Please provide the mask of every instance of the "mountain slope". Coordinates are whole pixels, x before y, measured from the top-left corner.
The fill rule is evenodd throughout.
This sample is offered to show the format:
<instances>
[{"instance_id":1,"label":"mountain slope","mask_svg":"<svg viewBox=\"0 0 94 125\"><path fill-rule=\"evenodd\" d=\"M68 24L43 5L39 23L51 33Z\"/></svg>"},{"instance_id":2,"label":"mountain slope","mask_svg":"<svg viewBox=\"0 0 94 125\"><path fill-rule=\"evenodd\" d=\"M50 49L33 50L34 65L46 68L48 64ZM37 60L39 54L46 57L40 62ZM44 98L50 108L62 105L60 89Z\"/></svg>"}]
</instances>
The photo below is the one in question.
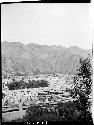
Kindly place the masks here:
<instances>
[{"instance_id":1,"label":"mountain slope","mask_svg":"<svg viewBox=\"0 0 94 125\"><path fill-rule=\"evenodd\" d=\"M90 51L79 48L74 46L67 48L65 48L61 46L54 46L56 45L51 46L43 45L39 45L32 43L25 45L21 43L17 42L2 42L1 46L2 60L2 75L6 75L10 74L13 75L21 74L30 75L42 73L54 73L58 72L66 74L66 73L75 74L80 65L79 66L79 61L80 57L86 58L90 52Z\"/></svg>"}]
</instances>

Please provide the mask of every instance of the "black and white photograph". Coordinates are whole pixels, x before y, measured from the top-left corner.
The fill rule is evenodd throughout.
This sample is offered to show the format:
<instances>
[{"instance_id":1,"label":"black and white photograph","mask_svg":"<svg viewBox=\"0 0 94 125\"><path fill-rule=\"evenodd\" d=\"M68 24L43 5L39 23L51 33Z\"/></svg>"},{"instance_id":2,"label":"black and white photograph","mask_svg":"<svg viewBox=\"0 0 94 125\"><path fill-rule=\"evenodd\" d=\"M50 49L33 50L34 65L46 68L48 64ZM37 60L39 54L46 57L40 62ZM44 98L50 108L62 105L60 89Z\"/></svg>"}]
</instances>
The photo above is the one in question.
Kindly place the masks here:
<instances>
[{"instance_id":1,"label":"black and white photograph","mask_svg":"<svg viewBox=\"0 0 94 125\"><path fill-rule=\"evenodd\" d=\"M94 31L92 30L91 7L91 3L15 3L9 4L1 4L1 70L2 92L2 118L1 120L3 123L8 122L10 123L14 122L35 123L44 123L46 124L51 121L72 122L70 121L83 122L92 122L93 120L93 82L93 41Z\"/></svg>"}]
</instances>

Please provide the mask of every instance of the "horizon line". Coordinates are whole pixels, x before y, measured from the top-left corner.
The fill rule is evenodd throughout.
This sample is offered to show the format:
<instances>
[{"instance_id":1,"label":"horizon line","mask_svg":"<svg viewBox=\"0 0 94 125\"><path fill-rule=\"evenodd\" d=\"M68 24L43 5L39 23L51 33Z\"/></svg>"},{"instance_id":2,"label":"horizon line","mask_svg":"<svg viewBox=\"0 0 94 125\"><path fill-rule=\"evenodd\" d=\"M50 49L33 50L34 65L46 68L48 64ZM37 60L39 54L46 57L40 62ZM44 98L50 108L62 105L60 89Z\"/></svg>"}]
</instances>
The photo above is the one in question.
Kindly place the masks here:
<instances>
[{"instance_id":1,"label":"horizon line","mask_svg":"<svg viewBox=\"0 0 94 125\"><path fill-rule=\"evenodd\" d=\"M86 49L78 46L77 45L73 45L73 46L72 45L68 47L63 46L59 44L59 45L54 44L52 45L51 45L47 44L49 45L45 44L40 44L32 42L26 43L26 44L22 42L16 42L18 41L12 42L10 42L6 40L0 42L2 43L6 42L11 43L18 43L28 46L26 45L32 44L42 46L46 46L50 47L54 46L63 48L67 49L71 47L72 47L76 47L84 50L92 50L92 46L91 49L90 48Z\"/></svg>"}]
</instances>

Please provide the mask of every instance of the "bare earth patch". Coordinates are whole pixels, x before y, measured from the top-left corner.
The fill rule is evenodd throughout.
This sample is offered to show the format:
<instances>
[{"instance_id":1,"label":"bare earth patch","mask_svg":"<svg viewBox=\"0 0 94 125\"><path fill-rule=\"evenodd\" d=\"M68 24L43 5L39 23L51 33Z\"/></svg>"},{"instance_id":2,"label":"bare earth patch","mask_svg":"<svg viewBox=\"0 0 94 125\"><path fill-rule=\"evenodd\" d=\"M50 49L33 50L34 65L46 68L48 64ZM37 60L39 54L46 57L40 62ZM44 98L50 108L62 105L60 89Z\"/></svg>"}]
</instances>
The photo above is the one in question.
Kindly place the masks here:
<instances>
[{"instance_id":1,"label":"bare earth patch","mask_svg":"<svg viewBox=\"0 0 94 125\"><path fill-rule=\"evenodd\" d=\"M22 110L20 111L16 111L4 113L2 113L2 118L3 118L5 122L11 122L13 120L20 119L18 118L22 119L26 112L26 110Z\"/></svg>"}]
</instances>

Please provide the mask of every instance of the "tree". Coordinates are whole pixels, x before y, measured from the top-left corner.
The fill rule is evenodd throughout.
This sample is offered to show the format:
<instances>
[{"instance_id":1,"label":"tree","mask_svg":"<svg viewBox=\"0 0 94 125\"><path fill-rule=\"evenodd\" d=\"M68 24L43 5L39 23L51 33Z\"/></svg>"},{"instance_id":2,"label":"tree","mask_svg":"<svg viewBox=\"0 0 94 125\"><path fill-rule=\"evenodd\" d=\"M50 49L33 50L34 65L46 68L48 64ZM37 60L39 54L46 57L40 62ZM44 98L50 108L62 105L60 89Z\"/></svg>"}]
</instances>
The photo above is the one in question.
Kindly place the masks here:
<instances>
[{"instance_id":1,"label":"tree","mask_svg":"<svg viewBox=\"0 0 94 125\"><path fill-rule=\"evenodd\" d=\"M88 107L90 110L90 104L88 100L89 100L89 95L91 94L92 88L91 90L92 82L92 68L91 57L90 56L85 59L81 58L80 61L81 67L79 68L79 72L74 78L75 88L74 86L74 91L75 95L74 93L75 96L79 95L79 100L82 105L83 103L83 107L85 118L86 120L87 118L86 119L87 115L85 114L88 114Z\"/></svg>"},{"instance_id":2,"label":"tree","mask_svg":"<svg viewBox=\"0 0 94 125\"><path fill-rule=\"evenodd\" d=\"M92 78L92 65L90 57L89 57L85 59L80 59L81 66L79 70L80 72L79 71L78 76L82 76L83 78L83 82L86 86L86 93L88 96L91 92Z\"/></svg>"}]
</instances>

